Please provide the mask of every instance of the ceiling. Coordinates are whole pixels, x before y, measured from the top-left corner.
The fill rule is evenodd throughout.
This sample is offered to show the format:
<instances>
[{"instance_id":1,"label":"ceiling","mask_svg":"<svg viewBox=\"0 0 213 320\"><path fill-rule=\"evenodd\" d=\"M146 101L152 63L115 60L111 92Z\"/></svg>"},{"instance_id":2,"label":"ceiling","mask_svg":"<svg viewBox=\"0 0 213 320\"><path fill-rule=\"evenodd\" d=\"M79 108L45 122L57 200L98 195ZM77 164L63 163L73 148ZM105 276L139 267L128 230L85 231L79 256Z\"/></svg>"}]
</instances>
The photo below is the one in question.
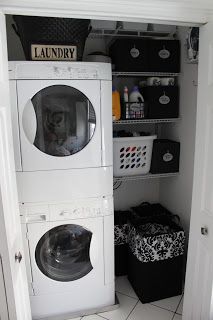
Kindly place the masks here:
<instances>
[{"instance_id":1,"label":"ceiling","mask_svg":"<svg viewBox=\"0 0 213 320\"><path fill-rule=\"evenodd\" d=\"M188 23L193 25L205 23L213 19L213 0L130 0L77 0L0 0L0 8L4 13L13 14L42 15L50 16L73 17L113 20L117 20L141 22L147 21L160 23L167 22L182 25Z\"/></svg>"}]
</instances>

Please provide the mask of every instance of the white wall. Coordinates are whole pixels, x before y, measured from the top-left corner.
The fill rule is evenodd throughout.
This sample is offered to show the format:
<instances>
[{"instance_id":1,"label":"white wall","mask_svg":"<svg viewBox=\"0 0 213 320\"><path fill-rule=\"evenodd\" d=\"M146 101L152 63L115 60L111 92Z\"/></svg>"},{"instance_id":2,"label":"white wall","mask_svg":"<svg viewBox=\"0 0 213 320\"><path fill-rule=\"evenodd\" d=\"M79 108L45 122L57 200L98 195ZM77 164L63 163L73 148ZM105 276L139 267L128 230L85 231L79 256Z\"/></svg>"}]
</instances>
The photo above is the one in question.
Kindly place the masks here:
<instances>
[{"instance_id":1,"label":"white wall","mask_svg":"<svg viewBox=\"0 0 213 320\"><path fill-rule=\"evenodd\" d=\"M128 209L133 206L139 205L141 203L145 201L151 202L158 202L159 200L159 180L157 179L152 179L150 180L146 179L148 180L143 180L133 181L123 182L121 186L116 190L114 192L114 205L116 210L124 210Z\"/></svg>"},{"instance_id":2,"label":"white wall","mask_svg":"<svg viewBox=\"0 0 213 320\"><path fill-rule=\"evenodd\" d=\"M185 41L187 28L181 27L179 30L179 37L181 40L181 75L179 80L180 90L180 111L181 121L176 124L168 125L164 125L162 132L164 136L181 142L180 155L180 173L178 177L168 178L160 181L160 202L173 212L179 215L186 231L188 232L189 228L191 208L192 187L193 179L194 152L195 142L196 107L197 89L195 85L197 82L197 64L188 64L186 58Z\"/></svg>"}]
</instances>

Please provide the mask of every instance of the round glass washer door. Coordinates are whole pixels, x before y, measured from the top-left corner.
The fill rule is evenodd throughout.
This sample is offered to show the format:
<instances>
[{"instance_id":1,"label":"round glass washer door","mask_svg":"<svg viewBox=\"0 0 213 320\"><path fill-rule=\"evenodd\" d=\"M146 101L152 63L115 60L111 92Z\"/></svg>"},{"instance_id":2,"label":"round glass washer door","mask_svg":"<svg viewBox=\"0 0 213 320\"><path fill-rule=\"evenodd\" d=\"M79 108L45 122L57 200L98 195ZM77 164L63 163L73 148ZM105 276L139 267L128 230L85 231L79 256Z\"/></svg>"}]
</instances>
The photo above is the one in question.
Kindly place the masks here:
<instances>
[{"instance_id":1,"label":"round glass washer door","mask_svg":"<svg viewBox=\"0 0 213 320\"><path fill-rule=\"evenodd\" d=\"M64 85L54 85L45 88L36 93L26 105L23 112L22 121L25 134L29 142L42 152L55 157L63 157L72 155L82 150L90 141L94 135L96 124L96 118L95 111L89 99L80 91L70 86ZM33 122L35 126L31 125ZM35 130L36 132L31 132Z\"/></svg>"},{"instance_id":2,"label":"round glass washer door","mask_svg":"<svg viewBox=\"0 0 213 320\"><path fill-rule=\"evenodd\" d=\"M51 279L62 282L66 282L76 280L81 278L88 274L93 268L91 263L89 254L92 236L92 232L79 225L71 224L64 225L61 225L53 228L44 234L39 241L35 250L35 258L37 265L41 272Z\"/></svg>"}]
</instances>

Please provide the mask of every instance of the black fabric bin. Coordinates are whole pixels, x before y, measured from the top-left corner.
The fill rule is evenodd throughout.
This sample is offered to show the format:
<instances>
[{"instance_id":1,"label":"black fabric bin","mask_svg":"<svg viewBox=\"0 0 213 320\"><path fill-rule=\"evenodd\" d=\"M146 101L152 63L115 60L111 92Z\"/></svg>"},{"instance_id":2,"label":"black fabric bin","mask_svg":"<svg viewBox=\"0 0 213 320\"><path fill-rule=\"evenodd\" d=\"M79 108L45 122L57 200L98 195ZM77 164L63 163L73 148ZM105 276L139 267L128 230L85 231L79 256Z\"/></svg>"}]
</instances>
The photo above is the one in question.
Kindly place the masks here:
<instances>
[{"instance_id":1,"label":"black fabric bin","mask_svg":"<svg viewBox=\"0 0 213 320\"><path fill-rule=\"evenodd\" d=\"M180 71L180 44L179 40L151 40L148 42L149 48L149 71L154 72L162 72L179 73Z\"/></svg>"},{"instance_id":2,"label":"black fabric bin","mask_svg":"<svg viewBox=\"0 0 213 320\"><path fill-rule=\"evenodd\" d=\"M141 224L143 224L147 222L154 222L159 221L156 219L161 219L162 216L174 217L169 210L168 210L159 203L150 204L149 202L143 202L139 205L131 208L132 210L130 217L129 215L129 220L133 225L137 226Z\"/></svg>"},{"instance_id":3,"label":"black fabric bin","mask_svg":"<svg viewBox=\"0 0 213 320\"><path fill-rule=\"evenodd\" d=\"M183 290L182 286L183 276L183 257L179 256L169 260L157 261L158 262L141 263L132 253L130 249L128 249L128 278L132 286L139 298L142 303L147 303L178 295L181 295Z\"/></svg>"},{"instance_id":4,"label":"black fabric bin","mask_svg":"<svg viewBox=\"0 0 213 320\"><path fill-rule=\"evenodd\" d=\"M129 213L128 211L115 211L115 223L114 232L115 252L115 275L118 276L126 275L127 273L127 248L128 250L127 241L128 237L129 227L128 221Z\"/></svg>"},{"instance_id":5,"label":"black fabric bin","mask_svg":"<svg viewBox=\"0 0 213 320\"><path fill-rule=\"evenodd\" d=\"M135 291L142 303L146 303L182 294L183 268L183 258L185 239L185 234L182 228L173 221L173 214L171 217L167 216L156 216L156 219L149 224L145 218L144 224L137 225L134 223L130 225L128 251L128 278Z\"/></svg>"},{"instance_id":6,"label":"black fabric bin","mask_svg":"<svg viewBox=\"0 0 213 320\"><path fill-rule=\"evenodd\" d=\"M148 51L147 40L141 39L130 38L126 39L122 38L123 39L118 39L111 45L110 50L110 55L112 59L112 63L115 71L134 72L138 72L149 71L148 60Z\"/></svg>"},{"instance_id":7,"label":"black fabric bin","mask_svg":"<svg viewBox=\"0 0 213 320\"><path fill-rule=\"evenodd\" d=\"M90 20L84 19L77 19L63 18L49 17L27 16L21 16L17 15L13 17L15 24L13 26L21 41L24 50L25 56L27 60L31 60L31 44L59 45L70 45L77 46L77 60L82 60L85 42L90 30L89 29Z\"/></svg>"},{"instance_id":8,"label":"black fabric bin","mask_svg":"<svg viewBox=\"0 0 213 320\"><path fill-rule=\"evenodd\" d=\"M167 173L178 172L179 170L180 145L180 143L178 142L166 139L155 139L153 143L152 157L151 162L150 172L154 174L159 173Z\"/></svg>"},{"instance_id":9,"label":"black fabric bin","mask_svg":"<svg viewBox=\"0 0 213 320\"><path fill-rule=\"evenodd\" d=\"M147 117L151 119L173 118L177 118L179 115L179 87L175 86L149 86L151 87L146 87L142 89L142 93L144 96L147 106Z\"/></svg>"}]
</instances>

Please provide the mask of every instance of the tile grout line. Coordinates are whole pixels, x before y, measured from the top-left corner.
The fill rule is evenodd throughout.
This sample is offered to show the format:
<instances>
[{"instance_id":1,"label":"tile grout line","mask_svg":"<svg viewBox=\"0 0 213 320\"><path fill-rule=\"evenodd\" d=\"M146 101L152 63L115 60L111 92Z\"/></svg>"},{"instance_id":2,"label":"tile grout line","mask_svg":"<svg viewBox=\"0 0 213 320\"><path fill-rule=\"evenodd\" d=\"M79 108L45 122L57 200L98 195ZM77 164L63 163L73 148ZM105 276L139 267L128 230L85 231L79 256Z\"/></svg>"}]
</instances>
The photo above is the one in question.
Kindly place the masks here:
<instances>
[{"instance_id":1,"label":"tile grout line","mask_svg":"<svg viewBox=\"0 0 213 320\"><path fill-rule=\"evenodd\" d=\"M116 292L123 295L133 299L138 300L138 298L134 297L131 296L116 290Z\"/></svg>"},{"instance_id":2,"label":"tile grout line","mask_svg":"<svg viewBox=\"0 0 213 320\"><path fill-rule=\"evenodd\" d=\"M164 310L168 311L172 313L176 313L176 311L168 309L164 307L158 306L152 303L147 303L149 304ZM177 309L179 305L178 303L178 305L175 310L177 310ZM180 302L179 301L179 303L180 303Z\"/></svg>"},{"instance_id":3,"label":"tile grout line","mask_svg":"<svg viewBox=\"0 0 213 320\"><path fill-rule=\"evenodd\" d=\"M175 314L174 312L172 319L170 320L174 320Z\"/></svg>"},{"instance_id":4,"label":"tile grout line","mask_svg":"<svg viewBox=\"0 0 213 320\"><path fill-rule=\"evenodd\" d=\"M179 307L179 305L180 305L183 298L183 293L182 296L175 311L175 314L183 315L178 313L177 312L177 311Z\"/></svg>"},{"instance_id":5,"label":"tile grout line","mask_svg":"<svg viewBox=\"0 0 213 320\"><path fill-rule=\"evenodd\" d=\"M96 314L97 316L103 319L108 320L110 319L106 318L105 317L100 315L101 314Z\"/></svg>"},{"instance_id":6,"label":"tile grout line","mask_svg":"<svg viewBox=\"0 0 213 320\"><path fill-rule=\"evenodd\" d=\"M133 308L130 312L125 320L127 320L135 309L138 304L140 300L138 298L138 300Z\"/></svg>"}]
</instances>

